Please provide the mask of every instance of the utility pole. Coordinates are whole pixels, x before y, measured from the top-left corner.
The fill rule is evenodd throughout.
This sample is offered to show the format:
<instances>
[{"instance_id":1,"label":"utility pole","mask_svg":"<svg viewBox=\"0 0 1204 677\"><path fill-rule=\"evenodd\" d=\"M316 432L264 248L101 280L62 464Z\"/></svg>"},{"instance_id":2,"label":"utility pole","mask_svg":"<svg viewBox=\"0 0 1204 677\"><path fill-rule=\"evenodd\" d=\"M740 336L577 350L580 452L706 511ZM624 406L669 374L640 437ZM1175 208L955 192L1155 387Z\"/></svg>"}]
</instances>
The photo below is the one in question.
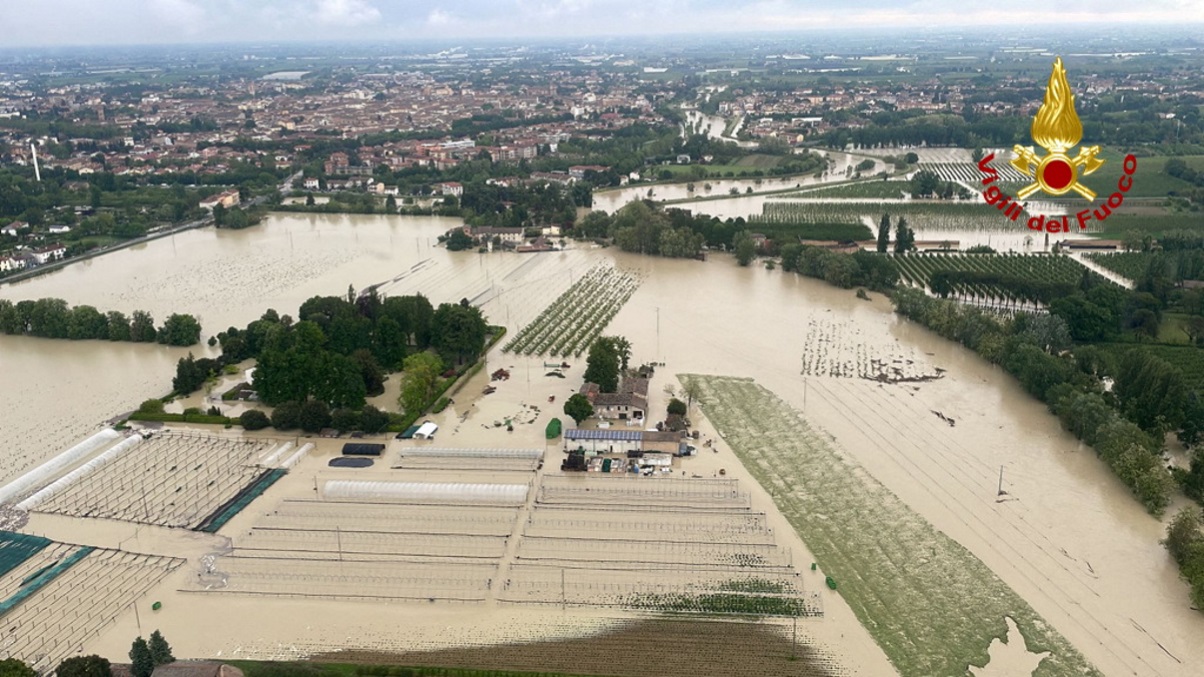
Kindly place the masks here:
<instances>
[{"instance_id":1,"label":"utility pole","mask_svg":"<svg viewBox=\"0 0 1204 677\"><path fill-rule=\"evenodd\" d=\"M341 531L340 527L336 524L336 535L338 554L338 561L342 562L341 537Z\"/></svg>"},{"instance_id":2,"label":"utility pole","mask_svg":"<svg viewBox=\"0 0 1204 677\"><path fill-rule=\"evenodd\" d=\"M1006 492L1002 489L1003 481L1003 475L1004 467L1001 463L1000 470L998 488L997 492L997 496L1003 496Z\"/></svg>"},{"instance_id":3,"label":"utility pole","mask_svg":"<svg viewBox=\"0 0 1204 677\"><path fill-rule=\"evenodd\" d=\"M562 567L561 572L561 577L562 599L562 611L566 609L566 605L565 578L565 571Z\"/></svg>"},{"instance_id":4,"label":"utility pole","mask_svg":"<svg viewBox=\"0 0 1204 677\"><path fill-rule=\"evenodd\" d=\"M662 357L660 345L659 318L659 307L656 307L656 321L657 343L657 355L658 359Z\"/></svg>"}]
</instances>

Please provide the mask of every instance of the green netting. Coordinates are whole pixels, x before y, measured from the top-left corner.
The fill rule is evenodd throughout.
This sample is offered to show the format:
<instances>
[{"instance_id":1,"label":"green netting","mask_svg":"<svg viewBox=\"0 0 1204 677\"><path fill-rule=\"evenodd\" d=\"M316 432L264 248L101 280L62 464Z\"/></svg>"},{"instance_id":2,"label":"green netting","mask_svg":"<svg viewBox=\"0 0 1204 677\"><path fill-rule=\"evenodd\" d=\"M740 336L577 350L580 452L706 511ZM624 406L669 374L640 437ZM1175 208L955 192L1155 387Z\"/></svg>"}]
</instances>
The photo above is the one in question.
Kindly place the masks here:
<instances>
[{"instance_id":1,"label":"green netting","mask_svg":"<svg viewBox=\"0 0 1204 677\"><path fill-rule=\"evenodd\" d=\"M83 547L56 564L41 571L35 576L26 580L18 591L11 597L0 603L0 616L4 615L32 595L55 579L59 575L89 555L96 549L92 547Z\"/></svg>"},{"instance_id":2,"label":"green netting","mask_svg":"<svg viewBox=\"0 0 1204 677\"><path fill-rule=\"evenodd\" d=\"M224 504L196 527L197 531L212 533L217 531L255 499L261 495L278 480L288 472L283 469L275 469L266 471L229 501Z\"/></svg>"},{"instance_id":3,"label":"green netting","mask_svg":"<svg viewBox=\"0 0 1204 677\"><path fill-rule=\"evenodd\" d=\"M0 577L6 575L53 542L48 539L35 536L4 531L0 531Z\"/></svg>"}]
</instances>

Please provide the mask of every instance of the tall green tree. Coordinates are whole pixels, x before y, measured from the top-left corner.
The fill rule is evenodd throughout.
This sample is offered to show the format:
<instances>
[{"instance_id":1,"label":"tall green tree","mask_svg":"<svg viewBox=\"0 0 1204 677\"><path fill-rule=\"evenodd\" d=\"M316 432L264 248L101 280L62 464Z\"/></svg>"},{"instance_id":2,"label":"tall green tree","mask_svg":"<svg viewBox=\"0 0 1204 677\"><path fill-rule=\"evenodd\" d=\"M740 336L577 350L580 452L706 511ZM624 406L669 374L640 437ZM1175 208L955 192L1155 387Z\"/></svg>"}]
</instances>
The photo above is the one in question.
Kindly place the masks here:
<instances>
[{"instance_id":1,"label":"tall green tree","mask_svg":"<svg viewBox=\"0 0 1204 677\"><path fill-rule=\"evenodd\" d=\"M97 655L77 656L63 660L55 670L57 677L112 677L111 663L106 659Z\"/></svg>"},{"instance_id":2,"label":"tall green tree","mask_svg":"<svg viewBox=\"0 0 1204 677\"><path fill-rule=\"evenodd\" d=\"M323 400L311 399L300 404L299 421L301 429L306 432L315 433L330 425L331 419L330 408Z\"/></svg>"},{"instance_id":3,"label":"tall green tree","mask_svg":"<svg viewBox=\"0 0 1204 677\"><path fill-rule=\"evenodd\" d=\"M737 263L741 266L748 266L755 257L756 253L756 246L749 232L747 231L741 231L735 235L733 242Z\"/></svg>"},{"instance_id":4,"label":"tall green tree","mask_svg":"<svg viewBox=\"0 0 1204 677\"><path fill-rule=\"evenodd\" d=\"M881 218L878 228L877 239L877 252L884 253L888 251L891 224L889 215L884 213Z\"/></svg>"},{"instance_id":5,"label":"tall green tree","mask_svg":"<svg viewBox=\"0 0 1204 677\"><path fill-rule=\"evenodd\" d=\"M615 336L610 338L613 346L620 360L620 367L623 371L628 369L632 348L631 342L623 336Z\"/></svg>"},{"instance_id":6,"label":"tall green tree","mask_svg":"<svg viewBox=\"0 0 1204 677\"><path fill-rule=\"evenodd\" d=\"M157 629L151 635L149 641L149 648L153 661L156 666L167 664L176 660L173 656L169 645Z\"/></svg>"},{"instance_id":7,"label":"tall green tree","mask_svg":"<svg viewBox=\"0 0 1204 677\"><path fill-rule=\"evenodd\" d=\"M133 677L151 677L155 667L155 663L151 651L147 642L144 638L139 637L134 640L129 655L132 664L131 671Z\"/></svg>"},{"instance_id":8,"label":"tall green tree","mask_svg":"<svg viewBox=\"0 0 1204 677\"><path fill-rule=\"evenodd\" d=\"M433 398L442 368L442 360L435 354L425 351L408 356L405 360L399 403L408 415L424 411Z\"/></svg>"},{"instance_id":9,"label":"tall green tree","mask_svg":"<svg viewBox=\"0 0 1204 677\"><path fill-rule=\"evenodd\" d=\"M916 249L915 244L914 231L907 226L906 219L901 216L896 225L896 232L895 253L905 253Z\"/></svg>"},{"instance_id":10,"label":"tall green tree","mask_svg":"<svg viewBox=\"0 0 1204 677\"><path fill-rule=\"evenodd\" d=\"M564 413L572 418L578 426L585 420L594 414L594 409L586 396L580 393L576 393L569 397L565 402L563 409Z\"/></svg>"},{"instance_id":11,"label":"tall green tree","mask_svg":"<svg viewBox=\"0 0 1204 677\"><path fill-rule=\"evenodd\" d=\"M478 307L444 303L440 305L434 314L431 329L431 344L445 361L460 363L467 359L475 359L484 349L487 327L485 320Z\"/></svg>"},{"instance_id":12,"label":"tall green tree","mask_svg":"<svg viewBox=\"0 0 1204 677\"><path fill-rule=\"evenodd\" d=\"M130 327L130 340L136 342L154 342L157 338L157 331L155 327L153 317L145 311L137 310L133 312Z\"/></svg>"},{"instance_id":13,"label":"tall green tree","mask_svg":"<svg viewBox=\"0 0 1204 677\"><path fill-rule=\"evenodd\" d=\"M37 677L38 673L25 663L15 658L9 658L4 660L0 661L0 677Z\"/></svg>"},{"instance_id":14,"label":"tall green tree","mask_svg":"<svg viewBox=\"0 0 1204 677\"><path fill-rule=\"evenodd\" d=\"M591 345L587 359L587 367L584 377L585 381L597 384L601 392L612 393L617 391L620 367L620 358L612 339L605 337L600 337Z\"/></svg>"}]
</instances>

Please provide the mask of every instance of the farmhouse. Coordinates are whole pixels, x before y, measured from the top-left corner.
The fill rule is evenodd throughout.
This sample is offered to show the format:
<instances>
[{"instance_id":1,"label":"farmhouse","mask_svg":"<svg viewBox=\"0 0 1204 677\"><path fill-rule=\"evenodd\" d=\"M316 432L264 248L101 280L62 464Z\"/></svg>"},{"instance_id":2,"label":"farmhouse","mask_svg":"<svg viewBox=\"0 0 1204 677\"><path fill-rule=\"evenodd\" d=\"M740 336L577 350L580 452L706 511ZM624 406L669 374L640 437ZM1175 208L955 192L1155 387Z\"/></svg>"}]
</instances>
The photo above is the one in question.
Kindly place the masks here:
<instances>
[{"instance_id":1,"label":"farmhouse","mask_svg":"<svg viewBox=\"0 0 1204 677\"><path fill-rule=\"evenodd\" d=\"M62 259L65 255L67 248L60 244L53 244L42 248L31 251L32 258L40 265L56 260Z\"/></svg>"},{"instance_id":2,"label":"farmhouse","mask_svg":"<svg viewBox=\"0 0 1204 677\"><path fill-rule=\"evenodd\" d=\"M647 408L647 400L648 378L630 377L623 380L617 393L602 393L596 384L586 382L578 392L586 396L594 408L594 415L601 419L640 420L644 419Z\"/></svg>"},{"instance_id":3,"label":"farmhouse","mask_svg":"<svg viewBox=\"0 0 1204 677\"><path fill-rule=\"evenodd\" d=\"M240 197L237 189L231 189L206 198L200 201L199 207L209 210L213 210L219 203L225 208L230 208L236 206L240 203Z\"/></svg>"},{"instance_id":4,"label":"farmhouse","mask_svg":"<svg viewBox=\"0 0 1204 677\"><path fill-rule=\"evenodd\" d=\"M0 272L11 272L11 271L24 269L26 264L25 260L6 256L7 257L0 257Z\"/></svg>"}]
</instances>

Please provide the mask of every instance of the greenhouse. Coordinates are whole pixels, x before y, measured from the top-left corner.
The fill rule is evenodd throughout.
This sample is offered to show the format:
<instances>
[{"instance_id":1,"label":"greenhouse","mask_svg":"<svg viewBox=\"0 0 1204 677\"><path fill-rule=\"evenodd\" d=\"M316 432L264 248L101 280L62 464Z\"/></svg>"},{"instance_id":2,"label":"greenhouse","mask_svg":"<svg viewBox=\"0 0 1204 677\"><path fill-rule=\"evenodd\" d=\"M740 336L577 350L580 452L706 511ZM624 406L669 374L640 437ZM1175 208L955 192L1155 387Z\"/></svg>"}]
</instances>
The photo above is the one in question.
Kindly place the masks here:
<instances>
[{"instance_id":1,"label":"greenhouse","mask_svg":"<svg viewBox=\"0 0 1204 677\"><path fill-rule=\"evenodd\" d=\"M529 486L524 484L454 483L334 480L324 483L324 497L328 499L356 499L425 502L471 503L520 504L526 501Z\"/></svg>"}]
</instances>

